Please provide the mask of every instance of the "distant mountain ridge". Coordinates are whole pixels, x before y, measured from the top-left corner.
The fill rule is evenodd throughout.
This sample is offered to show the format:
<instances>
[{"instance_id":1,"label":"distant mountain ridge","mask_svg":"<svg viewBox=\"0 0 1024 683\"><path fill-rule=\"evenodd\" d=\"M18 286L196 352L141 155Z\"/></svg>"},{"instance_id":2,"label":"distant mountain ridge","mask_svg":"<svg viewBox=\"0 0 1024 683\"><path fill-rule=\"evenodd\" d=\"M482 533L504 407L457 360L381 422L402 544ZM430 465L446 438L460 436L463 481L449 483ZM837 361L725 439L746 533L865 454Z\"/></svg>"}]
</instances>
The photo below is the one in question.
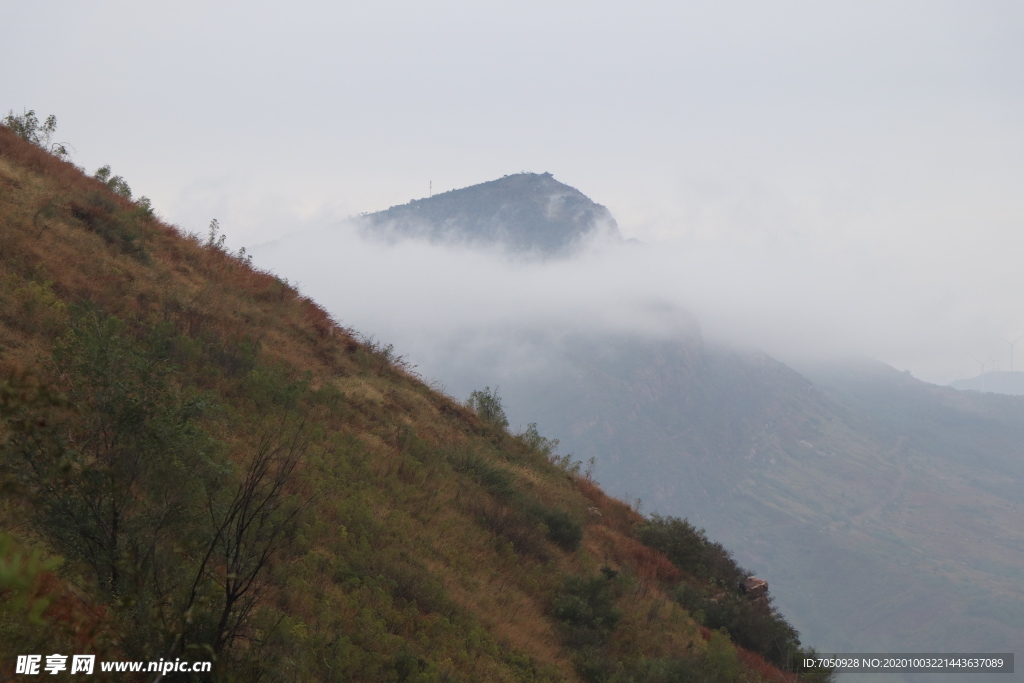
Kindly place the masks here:
<instances>
[{"instance_id":1,"label":"distant mountain ridge","mask_svg":"<svg viewBox=\"0 0 1024 683\"><path fill-rule=\"evenodd\" d=\"M359 217L364 234L389 240L424 238L433 242L461 243L476 246L499 246L514 252L533 252L543 255L565 255L578 249L585 240L598 236L622 242L617 223L607 208L594 202L577 189L555 180L550 173L528 173L524 172L417 200Z\"/></svg>"},{"instance_id":2,"label":"distant mountain ridge","mask_svg":"<svg viewBox=\"0 0 1024 683\"><path fill-rule=\"evenodd\" d=\"M1013 395L1024 395L1024 372L1018 371L996 371L983 374L973 378L957 380L948 385L955 389L991 393Z\"/></svg>"}]
</instances>

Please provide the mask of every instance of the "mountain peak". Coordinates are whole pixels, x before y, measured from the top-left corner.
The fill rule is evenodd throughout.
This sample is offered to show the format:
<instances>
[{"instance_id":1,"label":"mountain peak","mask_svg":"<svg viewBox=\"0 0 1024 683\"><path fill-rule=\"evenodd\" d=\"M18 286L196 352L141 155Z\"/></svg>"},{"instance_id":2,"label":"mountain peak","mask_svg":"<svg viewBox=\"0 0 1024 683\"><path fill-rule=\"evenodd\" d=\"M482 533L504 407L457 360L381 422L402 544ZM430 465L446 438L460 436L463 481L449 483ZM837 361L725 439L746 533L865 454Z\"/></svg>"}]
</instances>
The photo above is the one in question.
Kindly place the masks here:
<instances>
[{"instance_id":1,"label":"mountain peak","mask_svg":"<svg viewBox=\"0 0 1024 683\"><path fill-rule=\"evenodd\" d=\"M549 255L565 255L577 249L585 239L603 236L618 242L622 240L616 221L606 207L594 202L577 189L555 180L551 173L534 173L522 172L464 188L456 189L362 216L360 220L366 233L388 239L425 238L433 242L461 243L476 246L500 246L514 252L533 252Z\"/></svg>"}]
</instances>

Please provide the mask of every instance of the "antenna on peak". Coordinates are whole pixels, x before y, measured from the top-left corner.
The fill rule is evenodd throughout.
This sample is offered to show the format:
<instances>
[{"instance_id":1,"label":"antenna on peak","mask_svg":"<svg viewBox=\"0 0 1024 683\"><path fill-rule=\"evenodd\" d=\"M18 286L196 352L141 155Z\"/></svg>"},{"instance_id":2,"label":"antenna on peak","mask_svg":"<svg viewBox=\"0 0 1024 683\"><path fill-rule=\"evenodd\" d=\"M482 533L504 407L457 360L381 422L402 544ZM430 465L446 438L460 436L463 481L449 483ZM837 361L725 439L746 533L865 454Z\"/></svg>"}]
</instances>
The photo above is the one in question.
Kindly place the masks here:
<instances>
[{"instance_id":1,"label":"antenna on peak","mask_svg":"<svg viewBox=\"0 0 1024 683\"><path fill-rule=\"evenodd\" d=\"M429 183L428 198L432 197L432 180L430 180Z\"/></svg>"}]
</instances>

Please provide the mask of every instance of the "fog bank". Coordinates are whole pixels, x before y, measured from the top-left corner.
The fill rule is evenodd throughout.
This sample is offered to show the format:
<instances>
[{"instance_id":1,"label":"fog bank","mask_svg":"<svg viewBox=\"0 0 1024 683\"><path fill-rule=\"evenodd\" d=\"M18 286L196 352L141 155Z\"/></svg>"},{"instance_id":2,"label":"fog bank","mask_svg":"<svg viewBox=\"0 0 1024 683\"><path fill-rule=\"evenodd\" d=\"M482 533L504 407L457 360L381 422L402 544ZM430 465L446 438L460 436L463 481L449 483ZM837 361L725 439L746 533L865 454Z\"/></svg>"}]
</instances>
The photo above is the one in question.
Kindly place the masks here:
<instances>
[{"instance_id":1,"label":"fog bank","mask_svg":"<svg viewBox=\"0 0 1024 683\"><path fill-rule=\"evenodd\" d=\"M392 245L361 239L350 224L310 231L255 248L256 264L298 283L303 292L325 305L343 324L393 345L429 378L445 382L445 369L457 361L450 356L515 345L509 340L525 334L625 334L664 338L692 334L695 320L705 341L766 352L790 363L865 354L932 382L943 383L978 372L972 357L1010 331L1001 328L1000 305L977 279L921 269L911 272L903 264L863 250L818 248L807 242L792 241L768 246L726 247L679 240L627 245L593 244L576 258L556 260L523 259L505 253L408 241ZM515 348L506 348L491 362L518 363L525 360Z\"/></svg>"}]
</instances>

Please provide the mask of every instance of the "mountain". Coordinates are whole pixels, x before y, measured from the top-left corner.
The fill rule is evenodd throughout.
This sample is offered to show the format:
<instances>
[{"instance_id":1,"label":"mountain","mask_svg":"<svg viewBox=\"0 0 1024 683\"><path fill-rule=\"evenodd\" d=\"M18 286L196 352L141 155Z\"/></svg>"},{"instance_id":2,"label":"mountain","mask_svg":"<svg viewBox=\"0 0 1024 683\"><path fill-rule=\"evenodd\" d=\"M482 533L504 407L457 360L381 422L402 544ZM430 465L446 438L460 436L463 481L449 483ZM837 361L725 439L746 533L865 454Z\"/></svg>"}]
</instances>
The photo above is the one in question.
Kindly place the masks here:
<instances>
[{"instance_id":1,"label":"mountain","mask_svg":"<svg viewBox=\"0 0 1024 683\"><path fill-rule=\"evenodd\" d=\"M610 497L534 428L511 433L497 392L478 390L466 406L428 387L392 349L339 326L325 310L286 282L225 249L215 233L205 241L160 222L145 201L131 201L126 180L107 171L92 177L0 126L0 566L0 678L10 679L32 653L47 653L43 664L59 673L71 654L94 654L97 680L156 680L148 662L175 666L171 679L243 681L762 681L829 680L828 671L798 672L806 652L759 582L750 582L722 545L679 519L645 517ZM142 672L107 670L113 661L141 662ZM212 663L212 673L182 673L179 666Z\"/></svg>"},{"instance_id":2,"label":"mountain","mask_svg":"<svg viewBox=\"0 0 1024 683\"><path fill-rule=\"evenodd\" d=\"M605 207L595 203L578 190L555 180L550 173L537 174L524 172L468 187L454 190L361 216L359 221L365 234L381 239L394 240L414 237L439 242L468 244L474 246L498 246L512 251L552 255L564 255L578 249L587 239L600 238L622 241L616 221Z\"/></svg>"},{"instance_id":3,"label":"mountain","mask_svg":"<svg viewBox=\"0 0 1024 683\"><path fill-rule=\"evenodd\" d=\"M959 380L949 383L951 387L963 391L975 391L1019 396L1024 395L1024 372L996 371L983 374L973 378Z\"/></svg>"},{"instance_id":4,"label":"mountain","mask_svg":"<svg viewBox=\"0 0 1024 683\"><path fill-rule=\"evenodd\" d=\"M815 647L833 651L1014 651L1024 644L1024 602L1015 582L1024 569L1024 511L1021 507L1024 476L1024 398L962 392L925 383L878 362L862 360L793 368L764 354L705 343L696 319L672 324L674 335L570 329L557 322L525 328L479 326L438 341L430 358L414 358L427 374L461 396L482 385L500 386L512 424L535 424L581 460L595 459L595 477L608 489L631 500L641 499L645 510L686 518L735 551L738 560L769 580L780 608Z\"/></svg>"}]
</instances>

